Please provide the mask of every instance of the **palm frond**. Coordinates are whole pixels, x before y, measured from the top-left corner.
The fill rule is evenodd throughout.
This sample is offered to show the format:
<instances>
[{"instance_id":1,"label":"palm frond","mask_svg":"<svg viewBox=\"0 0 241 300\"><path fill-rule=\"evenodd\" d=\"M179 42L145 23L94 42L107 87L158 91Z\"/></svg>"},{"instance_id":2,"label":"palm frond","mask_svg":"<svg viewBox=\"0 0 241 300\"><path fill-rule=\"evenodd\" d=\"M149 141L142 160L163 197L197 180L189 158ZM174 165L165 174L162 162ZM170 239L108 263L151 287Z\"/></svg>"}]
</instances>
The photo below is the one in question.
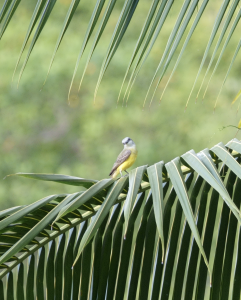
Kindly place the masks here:
<instances>
[{"instance_id":1,"label":"palm frond","mask_svg":"<svg viewBox=\"0 0 241 300\"><path fill-rule=\"evenodd\" d=\"M167 294L170 299L187 299L191 298L208 299L212 297L230 299L235 295L240 295L240 248L240 215L241 169L240 164L241 142L235 139L225 145L219 143L210 150L206 149L197 154L192 150L166 164L161 162L149 167L143 166L131 171L130 175L116 180L105 179L99 182L63 175L17 173L17 175L43 180L50 180L74 185L91 184L86 190L71 194L51 195L27 206L17 207L0 212L0 299L25 299L75 299L80 297L85 299L165 299Z\"/></svg>"},{"instance_id":2,"label":"palm frond","mask_svg":"<svg viewBox=\"0 0 241 300\"><path fill-rule=\"evenodd\" d=\"M198 5L200 1L183 0L182 6L172 0L152 0L150 4L145 20L140 26L141 31L128 64L120 90L118 100L120 99L122 90L130 72L130 76L123 98L128 100L133 85L137 77L153 48L164 25L169 22L169 16L174 11L177 15L176 21L172 24L172 28L163 53L160 57L160 61L157 67L148 89L144 102L146 103L154 83L155 87L150 100L151 103L159 85L167 71L171 62L175 61L175 65L161 96L162 97L170 80L173 75L196 28L200 23L208 6L211 1L207 0L203 0L199 8ZM116 24L107 47L106 55L104 56L95 91L95 96L105 73L115 54L118 48L122 46L122 41L127 30L131 30L131 21L134 15L138 13L136 9L139 2L138 0L127 0L123 1L122 8L115 8L116 0L111 0L106 4L106 0L97 0L91 16L77 60L70 85L70 94L78 69L79 65L88 44L93 44L88 51L88 56L80 83L81 85L88 65L94 52L96 51L99 42L104 33L106 26L110 21L111 17L120 9ZM209 39L193 85L187 103L189 101L208 56L210 53L212 44L220 31L220 34L210 60L198 92L199 95L206 78L214 62L218 51L222 48L214 69L209 80L209 84L233 35L239 32L238 24L240 17L240 13L239 0L223 0L214 18L214 22L213 26L210 30L211 34ZM14 74L26 49L27 55L20 70L19 81L26 66L33 49L36 45L43 30L51 15L56 2L55 0L38 0L35 6L20 52ZM75 15L77 10L81 9L81 1L77 0L72 0L69 6L54 49L47 74L48 75L60 45ZM13 16L17 10L21 0L5 0L0 11L0 39L5 34ZM239 47L239 45L229 66L228 74L236 58ZM227 31L230 31L224 45L221 45ZM191 22L192 24L187 36L185 36ZM180 52L179 49L184 38L185 39ZM208 87L207 85L204 96ZM30 44L27 49L28 42Z\"/></svg>"}]
</instances>

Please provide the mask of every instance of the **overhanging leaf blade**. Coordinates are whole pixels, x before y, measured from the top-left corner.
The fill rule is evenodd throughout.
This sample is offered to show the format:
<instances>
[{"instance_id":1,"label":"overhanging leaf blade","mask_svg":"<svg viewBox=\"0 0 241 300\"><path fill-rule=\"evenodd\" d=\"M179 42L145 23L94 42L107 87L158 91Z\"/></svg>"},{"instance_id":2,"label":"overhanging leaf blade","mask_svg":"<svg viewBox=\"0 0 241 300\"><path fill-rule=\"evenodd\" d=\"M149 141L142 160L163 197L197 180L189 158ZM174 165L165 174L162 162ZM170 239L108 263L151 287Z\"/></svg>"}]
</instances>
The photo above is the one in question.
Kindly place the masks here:
<instances>
[{"instance_id":1,"label":"overhanging leaf blade","mask_svg":"<svg viewBox=\"0 0 241 300\"><path fill-rule=\"evenodd\" d=\"M85 64L84 70L80 81L79 88L80 89L86 71L89 63L96 47L104 30L109 19L113 9L116 3L116 0L109 0L109 2L107 6L103 17L101 21L101 23L95 36L92 46ZM76 69L75 73L76 73L79 63L80 59L82 55L82 50L79 55L79 57L75 67ZM75 74L74 75L75 77Z\"/></svg>"},{"instance_id":2,"label":"overhanging leaf blade","mask_svg":"<svg viewBox=\"0 0 241 300\"><path fill-rule=\"evenodd\" d=\"M10 5L12 1L13 0L5 0L5 1L0 12L0 23L1 23Z\"/></svg>"},{"instance_id":3,"label":"overhanging leaf blade","mask_svg":"<svg viewBox=\"0 0 241 300\"><path fill-rule=\"evenodd\" d=\"M56 54L62 40L66 31L67 30L69 25L76 10L79 4L80 0L72 0L70 5L66 16L60 33L57 41L56 44L53 55L52 56L48 71L47 75L47 77L49 73L54 60Z\"/></svg>"},{"instance_id":4,"label":"overhanging leaf blade","mask_svg":"<svg viewBox=\"0 0 241 300\"><path fill-rule=\"evenodd\" d=\"M72 87L75 76L76 75L80 60L83 54L88 42L91 35L99 18L101 12L104 4L105 2L105 0L97 0L95 7L90 20L87 30L85 34L84 40L77 60L72 78L69 90L69 95L70 97L70 92Z\"/></svg>"},{"instance_id":5,"label":"overhanging leaf blade","mask_svg":"<svg viewBox=\"0 0 241 300\"><path fill-rule=\"evenodd\" d=\"M57 0L47 0L46 4L43 10L38 26L36 30L33 38L31 43L26 57L22 67L19 75L18 84L19 84L21 78L24 70L26 66L29 59L31 53L46 23L50 15L55 4Z\"/></svg>"},{"instance_id":6,"label":"overhanging leaf blade","mask_svg":"<svg viewBox=\"0 0 241 300\"><path fill-rule=\"evenodd\" d=\"M17 8L20 3L21 0L12 0L14 1L10 1L11 5L9 9L8 13L3 24L0 34L0 41L2 37L11 19ZM6 8L2 11L4 15L6 12L7 7L8 9L8 4L4 7Z\"/></svg>"},{"instance_id":7,"label":"overhanging leaf blade","mask_svg":"<svg viewBox=\"0 0 241 300\"><path fill-rule=\"evenodd\" d=\"M188 98L188 102L191 96L195 86L198 78L200 74L203 67L204 63L206 59L211 46L217 33L219 27L223 18L227 8L230 1L231 0L224 0L217 16L215 22L211 35L205 50L200 66L197 74L192 88Z\"/></svg>"},{"instance_id":8,"label":"overhanging leaf blade","mask_svg":"<svg viewBox=\"0 0 241 300\"><path fill-rule=\"evenodd\" d=\"M197 99L201 90L205 79L209 71L214 59L218 49L223 39L229 25L236 9L239 2L239 0L235 0L232 4L227 16L224 22L223 28L218 40L213 51L209 64L204 76L198 92L197 97Z\"/></svg>"},{"instance_id":9,"label":"overhanging leaf blade","mask_svg":"<svg viewBox=\"0 0 241 300\"><path fill-rule=\"evenodd\" d=\"M128 25L130 20L128 22L128 15L129 13L132 18L131 11L132 5L134 8L135 3L137 4L139 0L126 0L124 4L120 15L114 30L107 52L102 64L98 80L96 85L95 92L95 98L101 81L104 75L106 69L108 65L108 59L112 58L111 54L112 52L117 42L118 44L118 39L122 39L121 32L125 25L129 26Z\"/></svg>"},{"instance_id":10,"label":"overhanging leaf blade","mask_svg":"<svg viewBox=\"0 0 241 300\"><path fill-rule=\"evenodd\" d=\"M178 46L183 35L189 22L194 11L197 5L198 0L193 1L190 9L188 10L191 1L190 0L186 0L183 4L174 27L171 33L166 46L160 62L159 63L148 89L144 102L144 104L149 93L151 87L155 79L157 74L167 56L167 59L165 65L164 65L162 73L159 79L155 89L154 94L171 60L171 59L175 52L177 47ZM169 56L168 53L169 49L170 51ZM171 47L172 43L173 45L171 49ZM187 14L186 18L185 14Z\"/></svg>"},{"instance_id":11,"label":"overhanging leaf blade","mask_svg":"<svg viewBox=\"0 0 241 300\"><path fill-rule=\"evenodd\" d=\"M35 25L39 17L41 12L43 9L44 5L45 5L47 0L38 0L38 2L37 2L32 16L30 22L25 38L21 49L20 52L15 68L13 76L14 78L14 75L18 66L23 53L29 39Z\"/></svg>"},{"instance_id":12,"label":"overhanging leaf blade","mask_svg":"<svg viewBox=\"0 0 241 300\"><path fill-rule=\"evenodd\" d=\"M51 181L60 183L65 184L77 186L82 186L86 188L88 188L97 182L97 180L90 179L86 179L73 176L58 174L51 174L31 173L15 173L17 174L13 174L13 175L20 176L38 180L47 181ZM12 175L8 175L8 176L12 176Z\"/></svg>"}]
</instances>

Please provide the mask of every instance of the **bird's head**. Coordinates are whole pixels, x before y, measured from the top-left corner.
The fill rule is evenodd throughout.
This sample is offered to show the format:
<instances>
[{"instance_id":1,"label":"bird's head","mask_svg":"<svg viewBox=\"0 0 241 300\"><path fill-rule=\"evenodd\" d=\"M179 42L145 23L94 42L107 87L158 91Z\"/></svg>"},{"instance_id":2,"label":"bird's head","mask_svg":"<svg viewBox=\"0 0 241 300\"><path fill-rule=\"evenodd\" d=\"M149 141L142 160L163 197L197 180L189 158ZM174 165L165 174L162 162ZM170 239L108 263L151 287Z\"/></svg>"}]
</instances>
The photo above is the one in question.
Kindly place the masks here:
<instances>
[{"instance_id":1,"label":"bird's head","mask_svg":"<svg viewBox=\"0 0 241 300\"><path fill-rule=\"evenodd\" d=\"M123 139L122 142L125 148L126 147L131 147L135 146L135 144L133 140L131 138L127 137Z\"/></svg>"}]
</instances>

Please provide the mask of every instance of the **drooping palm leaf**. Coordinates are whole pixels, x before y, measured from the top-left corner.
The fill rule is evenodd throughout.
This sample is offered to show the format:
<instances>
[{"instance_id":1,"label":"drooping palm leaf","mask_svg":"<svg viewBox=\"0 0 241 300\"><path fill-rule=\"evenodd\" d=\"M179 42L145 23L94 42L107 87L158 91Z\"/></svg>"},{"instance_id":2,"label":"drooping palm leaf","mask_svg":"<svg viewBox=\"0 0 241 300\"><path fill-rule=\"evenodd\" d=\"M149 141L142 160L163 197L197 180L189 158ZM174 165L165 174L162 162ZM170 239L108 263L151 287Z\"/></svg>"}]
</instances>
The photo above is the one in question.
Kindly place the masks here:
<instances>
[{"instance_id":1,"label":"drooping palm leaf","mask_svg":"<svg viewBox=\"0 0 241 300\"><path fill-rule=\"evenodd\" d=\"M58 182L64 184L72 185L77 186L82 186L86 188L88 188L92 186L92 185L98 181L91 179L85 179L77 177L65 175L55 174L44 174L38 173L40 174L32 173L17 173L13 175L15 175L29 178L46 181L51 181Z\"/></svg>"},{"instance_id":2,"label":"drooping palm leaf","mask_svg":"<svg viewBox=\"0 0 241 300\"><path fill-rule=\"evenodd\" d=\"M89 181L92 185L85 191L72 194L49 196L30 205L8 209L0 213L0 291L1 299L19 299L45 299L75 299L80 297L84 299L168 299L198 299L240 299L240 283L241 273L239 265L240 261L240 217L241 169L240 164L241 142L235 139L224 146L221 142L210 150L206 149L197 154L191 151L165 165L161 162L148 168L145 174L146 166L133 170L129 178L125 177L115 181L107 179L99 182ZM68 176L63 183L79 185L81 181ZM53 180L57 175L40 176L31 174L31 178Z\"/></svg>"},{"instance_id":3,"label":"drooping palm leaf","mask_svg":"<svg viewBox=\"0 0 241 300\"><path fill-rule=\"evenodd\" d=\"M203 84L206 76L208 73L212 64L218 49L223 39L232 18L236 9L238 4L239 4L239 0L237 0L233 2L224 23L221 33L217 42L214 50L210 61L207 69L204 76L200 87L198 92L197 97L198 97ZM238 15L235 19L234 25L237 24L240 18L240 16L239 16L241 11L239 11ZM229 40L230 39L225 40L228 42ZM236 27L235 25L234 29ZM230 34L232 32L231 30Z\"/></svg>"},{"instance_id":4,"label":"drooping palm leaf","mask_svg":"<svg viewBox=\"0 0 241 300\"><path fill-rule=\"evenodd\" d=\"M230 2L230 0L224 0L222 4L215 20L215 22L206 48L200 66L196 77L192 88L189 96L188 101L189 101L198 78L205 62L211 46L213 42L218 30L221 25L221 22L224 17L226 11Z\"/></svg>"},{"instance_id":5,"label":"drooping palm leaf","mask_svg":"<svg viewBox=\"0 0 241 300\"><path fill-rule=\"evenodd\" d=\"M155 89L150 101L150 104L160 83L170 64L178 53L178 57L168 82L169 82L178 65L183 54L196 28L204 16L210 0L205 0L201 2L197 0L183 0L182 6L172 0L152 0L147 11L147 17L140 25L141 31L134 48L124 78L121 88L122 89L129 72L131 72L126 91L123 98L128 98L132 87L142 67L150 53L164 25L170 21L169 15L174 11L177 15L176 21L172 26L173 30L170 33L164 52L160 57L160 62L155 72L146 95L145 102L154 82L156 85ZM82 78L80 84L81 84L86 70L94 51L96 51L100 39L104 33L106 26L118 9L119 17L114 28L102 65L96 87L95 96L102 79L117 49L122 46L122 40L127 30L131 30L131 20L136 13L136 8L138 4L139 0L126 0L122 2L122 6L115 7L116 0L109 0L108 4L103 0L97 0L87 28L86 33L83 33L84 39L80 50L72 79L70 85L71 90L78 68L79 64L88 43L90 43L93 33L95 34L91 49L89 51ZM208 56L211 50L211 46L220 30L220 35L217 42L204 76L199 91L201 90L205 79L214 61L216 55L222 45L222 50L209 81L210 81L220 62L225 50L230 42L232 36L239 33L237 25L240 18L240 13L239 0L223 0L220 4L219 10L213 16L213 26L210 30L211 34L207 45L195 80L188 100L188 102ZM22 75L33 49L38 41L42 31L51 16L56 1L52 0L37 0L20 53L16 68L19 64L24 51L27 50L27 55L20 71L19 81ZM7 27L11 24L11 20L22 0L5 0L0 9L0 39L6 32ZM48 72L49 72L59 47L72 20L75 16L76 11L81 8L82 3L78 0L72 0L67 12L54 49ZM193 23L180 51L178 49L182 42L189 24ZM237 55L240 46L238 46L235 52L228 71L227 76L231 68ZM225 45L221 43L228 30L230 35L226 38ZM157 76L157 85L154 81ZM29 41L29 49L26 48ZM98 28L96 34L94 29ZM161 97L165 91L165 87ZM120 98L121 91L118 98Z\"/></svg>"}]
</instances>

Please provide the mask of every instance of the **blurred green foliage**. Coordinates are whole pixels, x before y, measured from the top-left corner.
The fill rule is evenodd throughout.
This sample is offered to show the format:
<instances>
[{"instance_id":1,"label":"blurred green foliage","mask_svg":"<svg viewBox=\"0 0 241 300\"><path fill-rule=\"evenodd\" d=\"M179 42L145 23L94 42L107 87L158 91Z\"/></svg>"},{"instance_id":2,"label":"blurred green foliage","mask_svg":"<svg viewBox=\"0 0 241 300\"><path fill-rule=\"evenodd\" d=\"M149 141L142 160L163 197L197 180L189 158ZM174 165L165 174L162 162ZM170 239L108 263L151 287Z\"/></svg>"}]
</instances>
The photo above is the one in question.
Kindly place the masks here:
<instances>
[{"instance_id":1,"label":"blurred green foliage","mask_svg":"<svg viewBox=\"0 0 241 300\"><path fill-rule=\"evenodd\" d=\"M240 37L240 24L226 51L221 64L212 81L204 102L201 95L195 104L196 94L202 79L202 75L185 113L184 111L187 99L196 75L221 1L210 1L204 15L192 38L180 64L159 106L159 98L174 64L173 62L160 85L151 107L147 102L143 110L143 102L152 77L162 55L166 42L173 27L182 1L176 2L154 47L132 90L127 106L116 102L123 77L149 7L151 1L141 1L122 43L106 73L94 105L93 95L101 64L122 6L117 2L114 12L89 66L80 92L77 91L87 54L83 58L72 90L69 105L67 99L68 91L74 68L84 35L95 1L81 1L58 52L46 83L42 89L57 38L67 10L71 0L59 0L33 51L18 88L17 84L21 63L12 82L12 76L26 31L35 5L31 0L22 1L0 43L0 122L1 152L0 177L19 172L52 173L65 174L87 178L100 179L107 177L117 156L122 149L121 139L129 135L137 144L140 153L134 166L154 163L162 160L166 162L190 149L197 151L211 147L221 141L225 143L235 136L237 130L230 128L220 131L220 127L232 124L236 125L241 117L237 114L238 102L233 108L230 104L240 88L241 59L239 55L221 94L216 111L213 114L213 107L234 51ZM42 182L15 177L9 177L0 183L0 209L30 203L49 194L78 191L78 187L74 187Z\"/></svg>"}]
</instances>

